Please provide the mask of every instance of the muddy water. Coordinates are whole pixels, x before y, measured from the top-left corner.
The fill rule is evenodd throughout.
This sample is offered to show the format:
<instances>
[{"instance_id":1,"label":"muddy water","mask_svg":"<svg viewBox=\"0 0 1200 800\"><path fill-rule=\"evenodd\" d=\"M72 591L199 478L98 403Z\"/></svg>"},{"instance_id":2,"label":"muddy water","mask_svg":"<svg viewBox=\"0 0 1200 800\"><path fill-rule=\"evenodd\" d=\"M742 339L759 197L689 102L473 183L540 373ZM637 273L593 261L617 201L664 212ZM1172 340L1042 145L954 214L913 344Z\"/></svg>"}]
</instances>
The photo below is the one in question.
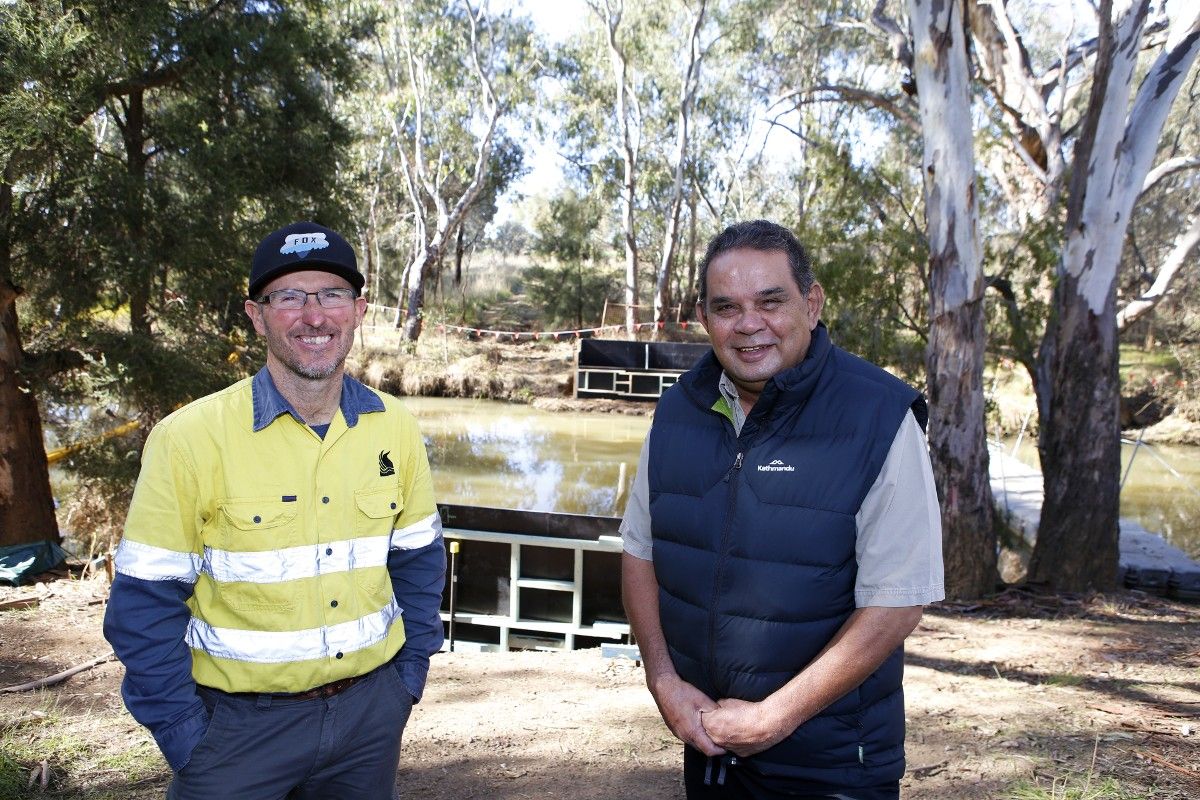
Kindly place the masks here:
<instances>
[{"instance_id":1,"label":"muddy water","mask_svg":"<svg viewBox=\"0 0 1200 800\"><path fill-rule=\"evenodd\" d=\"M1122 446L1123 474L1128 469L1128 476L1122 489L1121 502L1121 515L1136 519L1148 530L1162 533L1166 539L1200 562L1200 446L1139 446L1127 443ZM1132 469L1128 468L1132 458Z\"/></svg>"},{"instance_id":2,"label":"muddy water","mask_svg":"<svg viewBox=\"0 0 1200 800\"><path fill-rule=\"evenodd\" d=\"M1148 531L1161 534L1169 543L1182 550L1195 560L1200 560L1200 447L1175 445L1149 445L1123 440L1121 474L1124 480L1121 495L1121 516L1137 521ZM1028 465L1038 468L1039 462L1035 444L1026 439L1020 445L1015 455ZM1012 441L1007 445L1011 453Z\"/></svg>"},{"instance_id":3,"label":"muddy water","mask_svg":"<svg viewBox=\"0 0 1200 800\"><path fill-rule=\"evenodd\" d=\"M596 413L542 412L528 406L477 400L430 398L405 398L404 403L418 418L429 452L436 496L439 501L543 511L554 511L620 516L651 417Z\"/></svg>"},{"instance_id":4,"label":"muddy water","mask_svg":"<svg viewBox=\"0 0 1200 800\"><path fill-rule=\"evenodd\" d=\"M405 398L405 405L418 417L429 448L437 498L443 502L608 515L621 515L650 417L615 414L544 412L525 406L488 401L434 398ZM1122 474L1133 459L1122 493L1122 515L1138 520L1147 530L1163 534L1166 539L1195 558L1200 558L1200 447L1140 445L1125 444L1123 448ZM1016 455L1036 467L1036 448L1026 439Z\"/></svg>"}]
</instances>

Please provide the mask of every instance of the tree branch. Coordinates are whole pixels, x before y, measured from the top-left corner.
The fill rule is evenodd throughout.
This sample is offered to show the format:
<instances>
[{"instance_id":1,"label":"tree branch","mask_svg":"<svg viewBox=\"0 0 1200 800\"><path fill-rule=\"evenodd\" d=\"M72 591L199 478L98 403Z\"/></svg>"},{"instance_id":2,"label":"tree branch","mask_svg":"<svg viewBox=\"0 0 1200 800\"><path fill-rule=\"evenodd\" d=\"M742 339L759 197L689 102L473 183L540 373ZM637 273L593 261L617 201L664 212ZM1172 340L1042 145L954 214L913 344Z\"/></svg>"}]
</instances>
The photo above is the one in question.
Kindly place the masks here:
<instances>
[{"instance_id":1,"label":"tree branch","mask_svg":"<svg viewBox=\"0 0 1200 800\"><path fill-rule=\"evenodd\" d=\"M1000 276L985 276L985 286L994 290L1003 298L1003 304L1012 333L1011 342L1015 358L1026 370L1036 387L1038 380L1035 351L1029 331L1010 280Z\"/></svg>"},{"instance_id":2,"label":"tree branch","mask_svg":"<svg viewBox=\"0 0 1200 800\"><path fill-rule=\"evenodd\" d=\"M1179 156L1163 162L1148 172L1139 194L1144 195L1152 189L1161 181L1168 177L1187 170L1200 168L1200 156Z\"/></svg>"},{"instance_id":3,"label":"tree branch","mask_svg":"<svg viewBox=\"0 0 1200 800\"><path fill-rule=\"evenodd\" d=\"M1188 228L1177 236L1171 251L1168 255L1151 287L1142 295L1129 303L1117 313L1117 328L1120 333L1155 308L1167 295L1173 282L1186 263L1191 253L1200 241L1200 205L1193 210Z\"/></svg>"},{"instance_id":4,"label":"tree branch","mask_svg":"<svg viewBox=\"0 0 1200 800\"><path fill-rule=\"evenodd\" d=\"M818 97L818 93L829 93L840 99L877 108L888 113L915 134L921 134L920 123L913 111L903 105L901 96L889 96L857 87L829 84L819 84L803 89L798 89L787 92L778 98L773 105L788 99L797 98L794 102L794 108L813 103L833 102L832 98Z\"/></svg>"}]
</instances>

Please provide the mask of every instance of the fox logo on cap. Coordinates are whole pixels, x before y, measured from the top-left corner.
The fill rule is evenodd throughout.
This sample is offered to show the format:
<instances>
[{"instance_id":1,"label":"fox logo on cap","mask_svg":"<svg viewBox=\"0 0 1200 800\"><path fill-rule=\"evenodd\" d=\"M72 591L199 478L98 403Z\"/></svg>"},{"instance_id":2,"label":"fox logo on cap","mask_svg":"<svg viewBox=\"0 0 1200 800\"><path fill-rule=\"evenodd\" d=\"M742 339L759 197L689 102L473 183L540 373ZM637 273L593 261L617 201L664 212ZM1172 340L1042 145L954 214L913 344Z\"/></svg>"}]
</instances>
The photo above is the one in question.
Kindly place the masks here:
<instances>
[{"instance_id":1,"label":"fox logo on cap","mask_svg":"<svg viewBox=\"0 0 1200 800\"><path fill-rule=\"evenodd\" d=\"M247 295L253 299L274 279L291 272L317 270L343 277L357 292L361 292L366 278L358 271L356 257L350 244L337 232L311 221L302 221L290 224L271 233L260 242L253 257Z\"/></svg>"},{"instance_id":2,"label":"fox logo on cap","mask_svg":"<svg viewBox=\"0 0 1200 800\"><path fill-rule=\"evenodd\" d=\"M279 249L281 254L295 253L301 258L305 258L311 251L323 249L329 247L325 234L321 232L313 232L309 233L297 233L287 235L284 245Z\"/></svg>"}]
</instances>

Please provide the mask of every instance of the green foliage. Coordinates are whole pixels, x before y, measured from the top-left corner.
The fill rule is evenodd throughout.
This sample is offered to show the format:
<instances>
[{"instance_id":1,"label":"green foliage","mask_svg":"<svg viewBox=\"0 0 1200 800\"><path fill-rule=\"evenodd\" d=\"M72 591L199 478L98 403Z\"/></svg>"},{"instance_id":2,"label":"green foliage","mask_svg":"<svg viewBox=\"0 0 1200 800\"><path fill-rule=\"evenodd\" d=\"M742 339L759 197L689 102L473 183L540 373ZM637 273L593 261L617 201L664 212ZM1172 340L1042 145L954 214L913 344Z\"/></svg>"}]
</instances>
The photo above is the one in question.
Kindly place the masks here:
<instances>
[{"instance_id":1,"label":"green foliage","mask_svg":"<svg viewBox=\"0 0 1200 800\"><path fill-rule=\"evenodd\" d=\"M333 99L353 87L357 68L347 21L319 2L236 4L181 2L113 3L85 0L64 15L60 3L34 1L0 6L0 192L11 195L11 204L0 203L0 274L25 288L19 314L27 364L53 433L63 442L93 435L128 419L139 419L144 430L167 412L240 376L253 364L243 358L248 329L242 306L250 258L261 235L290 220L312 218L337 227L346 221L338 167L351 135L334 113ZM127 497L141 436L86 448L68 464L104 498Z\"/></svg>"},{"instance_id":2,"label":"green foliage","mask_svg":"<svg viewBox=\"0 0 1200 800\"><path fill-rule=\"evenodd\" d=\"M619 292L619 279L617 273L596 266L586 267L581 261L574 264L558 264L551 266L536 265L527 269L524 275L526 292L533 303L542 310L543 320L549 324L569 327L594 325L599 323L606 300L616 300Z\"/></svg>"},{"instance_id":3,"label":"green foliage","mask_svg":"<svg viewBox=\"0 0 1200 800\"><path fill-rule=\"evenodd\" d=\"M604 268L599 260L608 244L599 238L604 209L603 202L597 197L582 196L570 188L548 201L535 220L534 251L555 260L552 266L536 265L529 268L523 274L524 289L535 305L542 309L546 322L553 325L583 326L600 321L606 300L617 300L620 288L616 272Z\"/></svg>"},{"instance_id":4,"label":"green foliage","mask_svg":"<svg viewBox=\"0 0 1200 800\"><path fill-rule=\"evenodd\" d=\"M1037 356L1037 344L1043 336L1049 313L1055 271L1062 242L1061 215L1065 210L1059 207L1054 214L1038 220L1029 220L1020 232L998 233L983 240L983 263L991 286L985 296L989 345L993 352L1014 359L1028 367L1033 364ZM997 201L993 198L984 200L983 216L997 214L1000 210L990 207Z\"/></svg>"},{"instance_id":5,"label":"green foliage","mask_svg":"<svg viewBox=\"0 0 1200 800\"><path fill-rule=\"evenodd\" d=\"M831 144L809 148L809 179L821 188L813 194L805 218L794 227L811 254L815 275L826 291L826 308L823 318L838 345L874 362L890 366L909 379L918 379L923 374L927 300L922 276L928 253L922 235L895 199L911 189L911 178L901 170L881 166L857 165L849 160L847 148Z\"/></svg>"},{"instance_id":6,"label":"green foliage","mask_svg":"<svg viewBox=\"0 0 1200 800\"><path fill-rule=\"evenodd\" d=\"M530 249L531 241L530 232L519 222L509 220L500 225L495 229L490 238L490 244L503 255L508 256L523 255Z\"/></svg>"},{"instance_id":7,"label":"green foliage","mask_svg":"<svg viewBox=\"0 0 1200 800\"><path fill-rule=\"evenodd\" d=\"M423 305L427 282L437 294L445 286L439 275L450 266L457 289L458 266L483 242L486 227L495 215L499 197L525 170L520 131L526 124L544 54L530 20L468 4L422 0L403 3L367 3L378 12L371 46L363 52L372 65L362 89L344 104L365 136L354 157L365 180L362 242L382 257L372 267L377 301Z\"/></svg>"},{"instance_id":8,"label":"green foliage","mask_svg":"<svg viewBox=\"0 0 1200 800\"><path fill-rule=\"evenodd\" d=\"M534 251L540 254L550 256L568 264L597 260L606 249L606 243L597 236L605 213L603 203L598 197L581 195L573 189L569 188L551 199L537 215L534 224Z\"/></svg>"}]
</instances>

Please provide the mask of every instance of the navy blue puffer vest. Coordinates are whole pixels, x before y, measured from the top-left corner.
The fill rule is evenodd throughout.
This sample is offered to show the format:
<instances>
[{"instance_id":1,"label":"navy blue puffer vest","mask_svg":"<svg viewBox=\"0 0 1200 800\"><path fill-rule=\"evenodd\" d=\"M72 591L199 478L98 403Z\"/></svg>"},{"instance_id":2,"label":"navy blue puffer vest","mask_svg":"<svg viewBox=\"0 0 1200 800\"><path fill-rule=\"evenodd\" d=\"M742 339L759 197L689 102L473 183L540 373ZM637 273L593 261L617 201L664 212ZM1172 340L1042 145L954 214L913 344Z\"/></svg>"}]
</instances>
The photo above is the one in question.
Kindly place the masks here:
<instances>
[{"instance_id":1,"label":"navy blue puffer vest","mask_svg":"<svg viewBox=\"0 0 1200 800\"><path fill-rule=\"evenodd\" d=\"M655 570L659 585L661 622L672 660L680 676L714 698L762 699L784 685L817 655L854 610L856 513L879 473L905 412L912 408L923 425L926 407L918 392L884 371L833 346L821 324L802 363L770 379L737 438L729 420L716 409L721 367L711 352L662 397L655 414L650 441L649 480ZM904 771L903 654L899 648L862 684L803 725L786 740L747 761L764 774L864 787L898 779Z\"/></svg>"}]
</instances>

